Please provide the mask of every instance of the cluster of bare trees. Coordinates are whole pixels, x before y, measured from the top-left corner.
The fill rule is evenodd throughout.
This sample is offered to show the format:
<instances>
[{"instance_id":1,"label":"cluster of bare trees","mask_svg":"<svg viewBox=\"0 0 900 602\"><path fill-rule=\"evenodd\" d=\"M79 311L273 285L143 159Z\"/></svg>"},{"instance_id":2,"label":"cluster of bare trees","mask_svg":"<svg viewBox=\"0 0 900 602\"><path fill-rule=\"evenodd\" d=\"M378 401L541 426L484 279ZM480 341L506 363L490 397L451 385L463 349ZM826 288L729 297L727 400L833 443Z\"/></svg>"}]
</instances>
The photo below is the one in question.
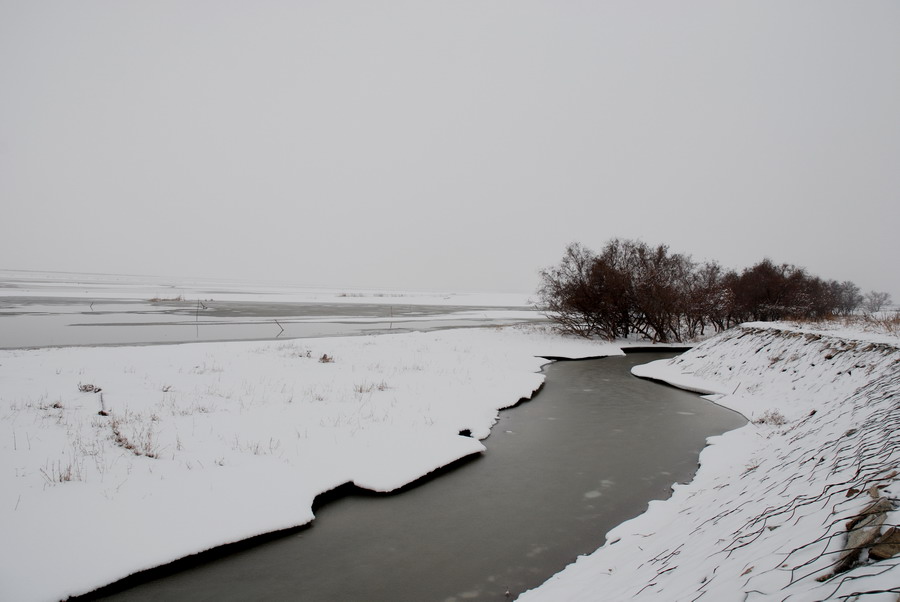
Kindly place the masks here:
<instances>
[{"instance_id":1,"label":"cluster of bare trees","mask_svg":"<svg viewBox=\"0 0 900 602\"><path fill-rule=\"evenodd\" d=\"M540 305L561 330L589 337L596 336L613 339L636 333L654 342L677 342L694 339L710 330L717 332L747 320L816 319L834 315L850 315L876 292L864 298L853 282L826 281L809 274L802 268L787 264L777 265L767 259L739 273L725 269L715 262L696 263L688 256L670 252L666 245L652 247L640 241L614 239L598 255L578 243L569 246L559 264L541 272Z\"/></svg>"}]
</instances>

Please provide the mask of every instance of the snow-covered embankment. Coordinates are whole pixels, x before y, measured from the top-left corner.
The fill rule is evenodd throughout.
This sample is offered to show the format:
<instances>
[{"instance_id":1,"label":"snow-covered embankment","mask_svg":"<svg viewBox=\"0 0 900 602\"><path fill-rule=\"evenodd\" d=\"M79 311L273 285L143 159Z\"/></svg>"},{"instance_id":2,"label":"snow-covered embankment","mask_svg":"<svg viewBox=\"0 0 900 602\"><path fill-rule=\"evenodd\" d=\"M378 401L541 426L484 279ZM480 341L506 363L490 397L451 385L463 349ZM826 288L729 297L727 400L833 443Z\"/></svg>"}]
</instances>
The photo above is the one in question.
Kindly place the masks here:
<instances>
[{"instance_id":1,"label":"snow-covered embankment","mask_svg":"<svg viewBox=\"0 0 900 602\"><path fill-rule=\"evenodd\" d=\"M872 599L896 600L900 587L900 562L897 531L891 529L900 523L898 470L900 466L900 352L896 337L852 336L773 325L752 324L724 333L675 359L636 367L633 373L713 395L712 400L743 413L752 423L712 440L700 457L701 467L691 484L676 485L671 499L651 503L649 511L609 532L606 546L578 561L537 589L521 595L522 602L649 599L662 600L808 600L837 599L868 591Z\"/></svg>"},{"instance_id":2,"label":"snow-covered embankment","mask_svg":"<svg viewBox=\"0 0 900 602\"><path fill-rule=\"evenodd\" d=\"M536 326L274 342L199 343L163 346L0 350L0 600L54 600L87 592L141 570L220 545L310 522L314 497L347 482L376 491L393 491L440 467L485 449L483 442L501 409L531 396L543 382L541 356L581 357L621 354L616 346L560 337Z\"/></svg>"}]
</instances>

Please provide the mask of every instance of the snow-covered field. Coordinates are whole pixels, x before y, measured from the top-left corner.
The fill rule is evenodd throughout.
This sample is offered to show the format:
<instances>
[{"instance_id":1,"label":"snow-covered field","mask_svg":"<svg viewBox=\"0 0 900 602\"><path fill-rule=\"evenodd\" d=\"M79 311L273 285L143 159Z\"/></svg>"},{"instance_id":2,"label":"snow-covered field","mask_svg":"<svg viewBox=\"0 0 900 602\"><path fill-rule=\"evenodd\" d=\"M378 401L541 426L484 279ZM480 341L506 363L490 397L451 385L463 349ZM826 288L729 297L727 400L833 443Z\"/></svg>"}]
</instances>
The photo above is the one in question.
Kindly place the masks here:
<instances>
[{"instance_id":1,"label":"snow-covered field","mask_svg":"<svg viewBox=\"0 0 900 602\"><path fill-rule=\"evenodd\" d=\"M578 561L537 589L519 596L522 602L579 600L799 600L852 599L864 592L867 600L897 600L900 592L900 562L897 531L889 531L900 523L898 471L900 464L900 340L895 336L771 324L750 324L717 336L676 359L636 367L632 372L712 395L713 401L742 412L752 423L712 440L700 457L701 467L691 484L677 485L670 500L653 502L647 512L608 533L606 546ZM886 537L895 544L872 548L873 540Z\"/></svg>"},{"instance_id":2,"label":"snow-covered field","mask_svg":"<svg viewBox=\"0 0 900 602\"><path fill-rule=\"evenodd\" d=\"M0 564L0 600L53 600L83 593L126 576L205 549L313 520L311 505L316 495L348 482L376 491L391 491L459 458L481 451L498 411L532 395L543 381L541 356L582 357L622 353L616 346L560 337L533 325L406 334L266 342L197 343L160 346L54 348L0 351Z\"/></svg>"}]
</instances>

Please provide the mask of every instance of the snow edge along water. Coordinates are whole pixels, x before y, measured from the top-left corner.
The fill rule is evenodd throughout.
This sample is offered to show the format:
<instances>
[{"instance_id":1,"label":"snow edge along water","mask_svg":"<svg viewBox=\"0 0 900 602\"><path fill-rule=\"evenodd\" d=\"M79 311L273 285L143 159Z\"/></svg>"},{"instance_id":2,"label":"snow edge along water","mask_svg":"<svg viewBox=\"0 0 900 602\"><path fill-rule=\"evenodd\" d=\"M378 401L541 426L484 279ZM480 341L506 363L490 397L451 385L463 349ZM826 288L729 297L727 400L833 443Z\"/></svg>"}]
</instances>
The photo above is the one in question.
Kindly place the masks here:
<instances>
[{"instance_id":1,"label":"snow edge along water","mask_svg":"<svg viewBox=\"0 0 900 602\"><path fill-rule=\"evenodd\" d=\"M616 345L560 337L534 325L380 336L155 346L23 349L0 351L0 534L0 598L22 600L53 600L84 594L131 575L217 547L309 523L317 497L347 483L380 492L397 490L443 466L481 451L500 410L532 396L543 382L544 355L576 358L622 354Z\"/></svg>"},{"instance_id":2,"label":"snow edge along water","mask_svg":"<svg viewBox=\"0 0 900 602\"><path fill-rule=\"evenodd\" d=\"M678 357L635 367L634 374L706 394L709 400L742 413L750 422L744 427L709 439L693 481L675 485L669 500L652 502L643 514L609 531L606 545L574 563L542 585L518 597L523 602L639 599L656 600L817 600L867 595L867 599L896 601L900 582L900 561L897 548L900 447L896 434L900 421L900 349L897 338L856 331L830 331L808 326L754 323L725 332Z\"/></svg>"}]
</instances>

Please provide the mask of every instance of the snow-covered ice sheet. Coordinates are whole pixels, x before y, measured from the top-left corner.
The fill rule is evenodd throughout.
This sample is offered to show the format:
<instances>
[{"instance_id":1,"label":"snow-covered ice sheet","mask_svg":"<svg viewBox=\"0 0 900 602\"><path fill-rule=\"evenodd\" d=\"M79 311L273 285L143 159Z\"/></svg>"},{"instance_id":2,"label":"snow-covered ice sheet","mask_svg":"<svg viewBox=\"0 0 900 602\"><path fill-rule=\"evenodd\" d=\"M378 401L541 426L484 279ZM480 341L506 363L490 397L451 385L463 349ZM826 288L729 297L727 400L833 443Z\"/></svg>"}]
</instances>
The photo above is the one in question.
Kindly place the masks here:
<instances>
[{"instance_id":1,"label":"snow-covered ice sheet","mask_svg":"<svg viewBox=\"0 0 900 602\"><path fill-rule=\"evenodd\" d=\"M263 283L232 280L188 279L174 279L146 276L59 273L50 272L0 270L0 297L24 297L144 300L154 298L182 298L186 300L211 299L219 301L362 304L409 305L450 305L463 306L530 307L532 303L528 294L511 293L434 291L419 291L347 288L317 288L278 283Z\"/></svg>"},{"instance_id":2,"label":"snow-covered ice sheet","mask_svg":"<svg viewBox=\"0 0 900 602\"><path fill-rule=\"evenodd\" d=\"M521 601L652 600L793 600L852 599L858 592L871 592L865 600L896 600L900 582L900 559L867 560L867 548L848 571L837 571L848 542L845 526L880 496L896 509L886 514L882 533L900 522L898 472L900 463L900 341L890 335L796 327L785 324L751 324L721 334L677 358L634 368L633 373L712 394L709 399L742 413L752 421L744 427L710 439L700 458L701 467L692 483L674 486L671 499L652 502L646 513L611 530L603 547L576 562L541 586L520 596Z\"/></svg>"},{"instance_id":3,"label":"snow-covered ice sheet","mask_svg":"<svg viewBox=\"0 0 900 602\"><path fill-rule=\"evenodd\" d=\"M481 450L500 409L531 396L543 381L541 356L578 358L622 353L616 346L555 335L543 327L521 326L407 334L265 342L200 343L159 346L54 348L0 351L0 574L0 600L53 600L84 593L130 574L219 545L310 522L314 496L346 483L382 492L395 490L442 466Z\"/></svg>"}]
</instances>

